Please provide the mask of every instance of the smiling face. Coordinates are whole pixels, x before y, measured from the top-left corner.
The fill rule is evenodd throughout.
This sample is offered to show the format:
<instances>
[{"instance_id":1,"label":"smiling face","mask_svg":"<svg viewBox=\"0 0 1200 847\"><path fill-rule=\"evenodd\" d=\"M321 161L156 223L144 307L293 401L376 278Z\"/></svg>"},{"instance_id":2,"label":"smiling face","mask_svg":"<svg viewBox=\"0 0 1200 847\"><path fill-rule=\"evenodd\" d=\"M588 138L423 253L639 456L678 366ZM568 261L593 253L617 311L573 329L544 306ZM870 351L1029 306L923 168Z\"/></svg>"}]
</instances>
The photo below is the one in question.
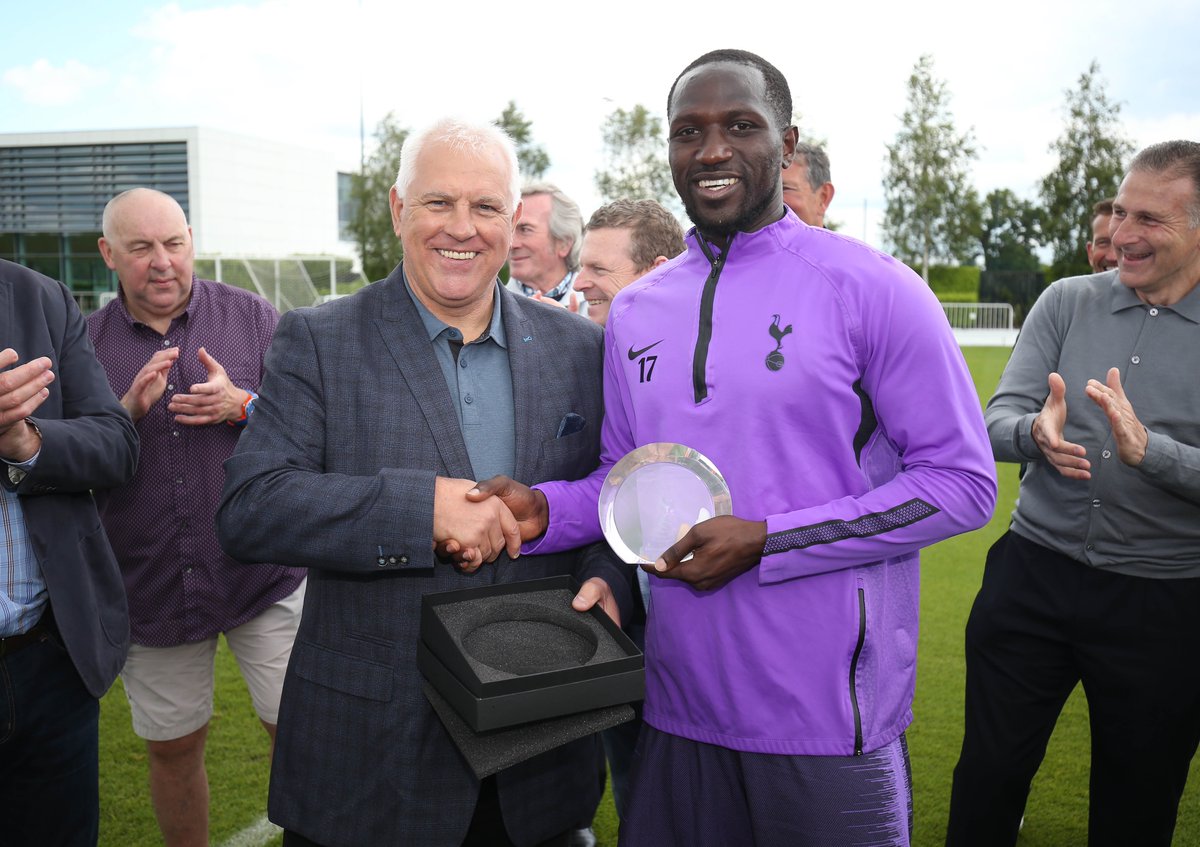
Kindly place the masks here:
<instances>
[{"instance_id":1,"label":"smiling face","mask_svg":"<svg viewBox=\"0 0 1200 847\"><path fill-rule=\"evenodd\" d=\"M606 322L612 299L620 290L647 272L650 268L638 268L631 257L632 247L632 232L627 227L590 229L585 232L580 255L581 267L573 286L586 297L588 304L587 317L603 326Z\"/></svg>"},{"instance_id":2,"label":"smiling face","mask_svg":"<svg viewBox=\"0 0 1200 847\"><path fill-rule=\"evenodd\" d=\"M178 203L167 195L147 189L137 189L117 198L107 213L107 236L99 239L99 248L106 265L117 273L127 309L131 316L161 332L165 332L173 319L186 309L191 297L194 255L191 230Z\"/></svg>"},{"instance_id":3,"label":"smiling face","mask_svg":"<svg viewBox=\"0 0 1200 847\"><path fill-rule=\"evenodd\" d=\"M1113 245L1117 252L1120 281L1135 292L1144 302L1156 305L1173 305L1189 293L1200 280L1200 226L1196 226L1191 215L1197 204L1197 187L1190 177L1144 170L1133 170L1125 177L1115 200L1110 232Z\"/></svg>"},{"instance_id":4,"label":"smiling face","mask_svg":"<svg viewBox=\"0 0 1200 847\"><path fill-rule=\"evenodd\" d=\"M760 69L730 62L720 62L698 66L678 81L669 109L669 155L674 183L689 217L704 235L721 239L737 231L753 232L783 216L781 172L785 161L791 163L796 141L796 130L775 126L765 95L765 82Z\"/></svg>"},{"instance_id":5,"label":"smiling face","mask_svg":"<svg viewBox=\"0 0 1200 847\"><path fill-rule=\"evenodd\" d=\"M466 331L463 318L472 330L481 318L484 326L490 316L495 277L507 258L518 211L511 208L509 164L497 148L478 152L458 149L444 142L432 142L420 150L412 180L401 198L394 186L390 194L393 226L404 247L404 270L415 294L432 313L445 322Z\"/></svg>"},{"instance_id":6,"label":"smiling face","mask_svg":"<svg viewBox=\"0 0 1200 847\"><path fill-rule=\"evenodd\" d=\"M543 292L550 290L563 280L568 270L566 258L572 246L570 242L555 239L551 233L550 226L553 198L548 194L527 194L522 201L522 215L514 233L509 261L511 276L529 286Z\"/></svg>"},{"instance_id":7,"label":"smiling face","mask_svg":"<svg viewBox=\"0 0 1200 847\"><path fill-rule=\"evenodd\" d=\"M1112 218L1111 214L1097 214L1092 220L1093 239L1087 243L1086 247L1089 264L1095 273L1110 270L1118 265L1117 252L1113 246L1110 234L1110 223Z\"/></svg>"}]
</instances>

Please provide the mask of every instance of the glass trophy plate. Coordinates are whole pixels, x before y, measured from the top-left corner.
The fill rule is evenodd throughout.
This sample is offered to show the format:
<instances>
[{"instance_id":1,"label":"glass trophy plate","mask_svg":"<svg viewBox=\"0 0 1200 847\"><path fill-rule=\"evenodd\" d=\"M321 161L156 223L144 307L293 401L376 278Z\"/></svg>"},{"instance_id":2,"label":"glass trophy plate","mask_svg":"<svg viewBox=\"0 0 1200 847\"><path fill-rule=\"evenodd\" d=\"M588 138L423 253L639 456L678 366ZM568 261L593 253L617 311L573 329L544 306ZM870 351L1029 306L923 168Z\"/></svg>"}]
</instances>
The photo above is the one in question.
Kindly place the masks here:
<instances>
[{"instance_id":1,"label":"glass trophy plate","mask_svg":"<svg viewBox=\"0 0 1200 847\"><path fill-rule=\"evenodd\" d=\"M732 514L731 498L726 482L713 463L698 451L678 443L658 442L637 447L612 466L602 485L598 502L600 523L609 545L622 560L631 564L651 564L696 524L713 517Z\"/></svg>"}]
</instances>

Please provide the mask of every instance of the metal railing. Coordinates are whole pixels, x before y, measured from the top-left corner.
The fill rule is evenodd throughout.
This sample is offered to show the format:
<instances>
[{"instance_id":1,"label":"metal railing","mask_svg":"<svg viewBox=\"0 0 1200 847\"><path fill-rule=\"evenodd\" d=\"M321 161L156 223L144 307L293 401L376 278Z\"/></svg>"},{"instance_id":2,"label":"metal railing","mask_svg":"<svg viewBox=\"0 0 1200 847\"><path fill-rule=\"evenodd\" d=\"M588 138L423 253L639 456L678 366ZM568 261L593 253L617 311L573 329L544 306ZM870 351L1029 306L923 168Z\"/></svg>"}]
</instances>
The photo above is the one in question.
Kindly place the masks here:
<instances>
[{"instance_id":1,"label":"metal railing","mask_svg":"<svg viewBox=\"0 0 1200 847\"><path fill-rule=\"evenodd\" d=\"M312 305L329 296L347 293L366 284L365 278L349 269L347 260L321 256L260 257L244 256L232 257L214 256L196 256L197 274L247 289L259 294L271 302L281 313L300 306Z\"/></svg>"},{"instance_id":2,"label":"metal railing","mask_svg":"<svg viewBox=\"0 0 1200 847\"><path fill-rule=\"evenodd\" d=\"M262 257L242 256L197 255L193 266L199 277L218 280L256 293L268 300L281 313L300 306L310 306L354 291L368 283L362 274L351 269L350 261L343 257L315 256ZM73 290L72 294L86 315L105 305L118 294L115 290Z\"/></svg>"},{"instance_id":3,"label":"metal railing","mask_svg":"<svg viewBox=\"0 0 1200 847\"><path fill-rule=\"evenodd\" d=\"M960 346L1012 346L1015 342L1018 332L1014 327L1014 309L1010 303L944 303L940 304Z\"/></svg>"},{"instance_id":4,"label":"metal railing","mask_svg":"<svg viewBox=\"0 0 1200 847\"><path fill-rule=\"evenodd\" d=\"M1007 303L941 303L942 307L952 328L957 329L996 329L1013 330L1014 312L1012 305Z\"/></svg>"}]
</instances>

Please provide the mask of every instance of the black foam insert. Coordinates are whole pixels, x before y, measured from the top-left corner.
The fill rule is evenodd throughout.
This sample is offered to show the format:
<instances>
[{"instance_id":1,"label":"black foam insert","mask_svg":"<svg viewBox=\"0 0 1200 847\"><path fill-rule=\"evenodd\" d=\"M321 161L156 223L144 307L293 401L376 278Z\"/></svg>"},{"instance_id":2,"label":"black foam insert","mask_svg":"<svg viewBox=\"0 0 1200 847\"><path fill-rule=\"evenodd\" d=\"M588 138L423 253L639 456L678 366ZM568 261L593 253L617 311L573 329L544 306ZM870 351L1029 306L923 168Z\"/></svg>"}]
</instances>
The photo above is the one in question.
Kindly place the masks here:
<instances>
[{"instance_id":1,"label":"black foam insert","mask_svg":"<svg viewBox=\"0 0 1200 847\"><path fill-rule=\"evenodd\" d=\"M451 640L462 653L479 679L485 683L513 677L602 663L627 657L628 652L609 636L601 622L591 615L573 610L569 605L574 594L568 590L557 588L520 594L520 599L482 598L439 604L432 609Z\"/></svg>"}]
</instances>

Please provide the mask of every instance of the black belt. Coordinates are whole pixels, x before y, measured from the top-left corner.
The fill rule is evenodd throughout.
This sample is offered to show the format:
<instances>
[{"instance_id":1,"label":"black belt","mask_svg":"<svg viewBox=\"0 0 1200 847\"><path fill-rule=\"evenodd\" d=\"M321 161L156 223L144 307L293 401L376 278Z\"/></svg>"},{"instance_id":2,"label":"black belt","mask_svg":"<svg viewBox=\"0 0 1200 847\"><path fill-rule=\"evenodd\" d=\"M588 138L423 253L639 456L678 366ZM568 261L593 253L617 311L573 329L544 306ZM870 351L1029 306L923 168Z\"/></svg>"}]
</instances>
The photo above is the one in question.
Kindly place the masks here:
<instances>
[{"instance_id":1,"label":"black belt","mask_svg":"<svg viewBox=\"0 0 1200 847\"><path fill-rule=\"evenodd\" d=\"M0 638L0 658L14 653L32 644L36 643L54 632L53 619L48 608L37 623L25 633Z\"/></svg>"}]
</instances>

